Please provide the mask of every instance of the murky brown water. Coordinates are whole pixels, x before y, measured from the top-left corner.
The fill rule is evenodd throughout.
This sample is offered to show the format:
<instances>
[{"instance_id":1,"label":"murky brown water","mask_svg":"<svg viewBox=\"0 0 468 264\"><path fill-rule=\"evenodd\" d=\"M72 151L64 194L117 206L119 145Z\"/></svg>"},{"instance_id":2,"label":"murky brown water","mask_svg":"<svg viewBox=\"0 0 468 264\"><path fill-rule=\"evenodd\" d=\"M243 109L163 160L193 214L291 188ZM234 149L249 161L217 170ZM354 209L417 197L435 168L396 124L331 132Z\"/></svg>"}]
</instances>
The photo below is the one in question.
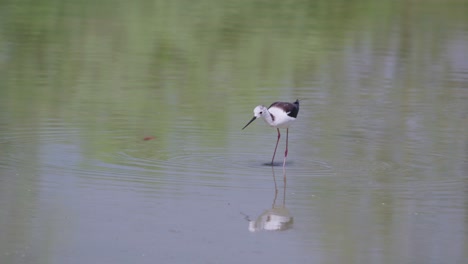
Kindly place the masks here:
<instances>
[{"instance_id":1,"label":"murky brown water","mask_svg":"<svg viewBox=\"0 0 468 264\"><path fill-rule=\"evenodd\" d=\"M93 5L42 1L36 4L6 3L0 12L0 186L0 263L459 263L468 262L468 34L467 5L456 1L436 2L363 1L277 2L262 6L261 2L186 3L182 1L128 2ZM277 132L259 120L242 130L256 105L301 98L300 114L289 135L289 153L286 168L269 166ZM277 162L283 161L284 137L277 152Z\"/></svg>"}]
</instances>

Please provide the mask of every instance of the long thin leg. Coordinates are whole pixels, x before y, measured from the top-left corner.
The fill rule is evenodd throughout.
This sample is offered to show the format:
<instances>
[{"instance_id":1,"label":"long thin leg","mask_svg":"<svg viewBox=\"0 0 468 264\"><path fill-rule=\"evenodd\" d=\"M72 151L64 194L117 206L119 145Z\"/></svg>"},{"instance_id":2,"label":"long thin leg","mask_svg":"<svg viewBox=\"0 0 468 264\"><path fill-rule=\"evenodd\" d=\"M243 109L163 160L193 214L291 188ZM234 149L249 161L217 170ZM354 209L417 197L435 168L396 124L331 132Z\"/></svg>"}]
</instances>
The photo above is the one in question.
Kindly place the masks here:
<instances>
[{"instance_id":1,"label":"long thin leg","mask_svg":"<svg viewBox=\"0 0 468 264\"><path fill-rule=\"evenodd\" d=\"M277 129L278 135L276 144L274 152L272 159L271 165L273 166L274 162L273 164L275 156L278 145L280 138L280 132L278 128Z\"/></svg>"},{"instance_id":2,"label":"long thin leg","mask_svg":"<svg viewBox=\"0 0 468 264\"><path fill-rule=\"evenodd\" d=\"M286 131L287 132L286 137L286 147L285 154L284 158L283 167L285 167L285 163L287 158L288 150L288 129L289 131L288 127Z\"/></svg>"}]
</instances>

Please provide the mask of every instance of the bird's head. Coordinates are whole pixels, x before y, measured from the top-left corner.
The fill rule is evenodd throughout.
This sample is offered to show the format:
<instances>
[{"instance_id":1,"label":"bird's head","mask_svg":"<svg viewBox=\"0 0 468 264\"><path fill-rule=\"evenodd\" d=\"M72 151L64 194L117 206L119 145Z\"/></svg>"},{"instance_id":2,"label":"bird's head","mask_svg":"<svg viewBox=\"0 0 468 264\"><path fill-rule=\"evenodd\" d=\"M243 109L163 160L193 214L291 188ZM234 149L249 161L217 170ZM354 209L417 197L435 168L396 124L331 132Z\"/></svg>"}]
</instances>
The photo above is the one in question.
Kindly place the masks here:
<instances>
[{"instance_id":1,"label":"bird's head","mask_svg":"<svg viewBox=\"0 0 468 264\"><path fill-rule=\"evenodd\" d=\"M254 116L242 129L246 128L248 125L258 118L260 118L264 116L264 115L268 113L268 109L264 106L262 105L258 105L260 106L255 107L253 113L254 111Z\"/></svg>"},{"instance_id":2,"label":"bird's head","mask_svg":"<svg viewBox=\"0 0 468 264\"><path fill-rule=\"evenodd\" d=\"M268 111L266 107L262 105L258 105L260 106L255 107L253 111L254 113L254 117L259 118L264 116Z\"/></svg>"}]
</instances>

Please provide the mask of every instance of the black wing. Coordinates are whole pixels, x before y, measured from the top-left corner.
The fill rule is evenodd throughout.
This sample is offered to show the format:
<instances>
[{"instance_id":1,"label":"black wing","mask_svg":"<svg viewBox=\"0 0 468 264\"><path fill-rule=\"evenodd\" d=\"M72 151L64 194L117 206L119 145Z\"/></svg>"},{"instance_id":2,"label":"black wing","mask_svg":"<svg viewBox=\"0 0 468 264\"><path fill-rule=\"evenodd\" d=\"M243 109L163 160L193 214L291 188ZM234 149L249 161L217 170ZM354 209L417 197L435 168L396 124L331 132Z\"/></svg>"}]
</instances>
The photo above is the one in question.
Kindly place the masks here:
<instances>
[{"instance_id":1,"label":"black wing","mask_svg":"<svg viewBox=\"0 0 468 264\"><path fill-rule=\"evenodd\" d=\"M297 99L294 103L284 102L275 102L269 106L269 108L274 107L272 106L283 109L287 114L288 112L288 116L296 118L298 114L299 110L299 100Z\"/></svg>"}]
</instances>

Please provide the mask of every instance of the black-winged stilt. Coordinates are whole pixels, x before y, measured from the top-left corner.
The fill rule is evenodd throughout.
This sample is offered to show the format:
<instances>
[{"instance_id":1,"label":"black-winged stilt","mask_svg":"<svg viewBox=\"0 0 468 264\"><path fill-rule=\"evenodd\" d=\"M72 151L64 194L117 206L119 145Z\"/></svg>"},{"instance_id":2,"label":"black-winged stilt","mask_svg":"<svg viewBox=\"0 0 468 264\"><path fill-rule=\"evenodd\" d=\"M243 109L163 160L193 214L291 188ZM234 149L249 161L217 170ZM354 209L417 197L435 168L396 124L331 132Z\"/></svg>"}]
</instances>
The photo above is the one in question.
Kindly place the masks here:
<instances>
[{"instance_id":1,"label":"black-winged stilt","mask_svg":"<svg viewBox=\"0 0 468 264\"><path fill-rule=\"evenodd\" d=\"M278 144L280 137L280 132L279 128L286 128L286 147L283 165L284 168L288 152L288 133L289 127L293 121L295 121L299 111L299 100L297 100L293 103L285 102L275 102L267 108L262 105L255 107L254 111L254 117L241 129L245 128L257 118L263 118L267 124L273 127L277 128L278 135L276 144L271 164L273 167L273 164Z\"/></svg>"}]
</instances>

